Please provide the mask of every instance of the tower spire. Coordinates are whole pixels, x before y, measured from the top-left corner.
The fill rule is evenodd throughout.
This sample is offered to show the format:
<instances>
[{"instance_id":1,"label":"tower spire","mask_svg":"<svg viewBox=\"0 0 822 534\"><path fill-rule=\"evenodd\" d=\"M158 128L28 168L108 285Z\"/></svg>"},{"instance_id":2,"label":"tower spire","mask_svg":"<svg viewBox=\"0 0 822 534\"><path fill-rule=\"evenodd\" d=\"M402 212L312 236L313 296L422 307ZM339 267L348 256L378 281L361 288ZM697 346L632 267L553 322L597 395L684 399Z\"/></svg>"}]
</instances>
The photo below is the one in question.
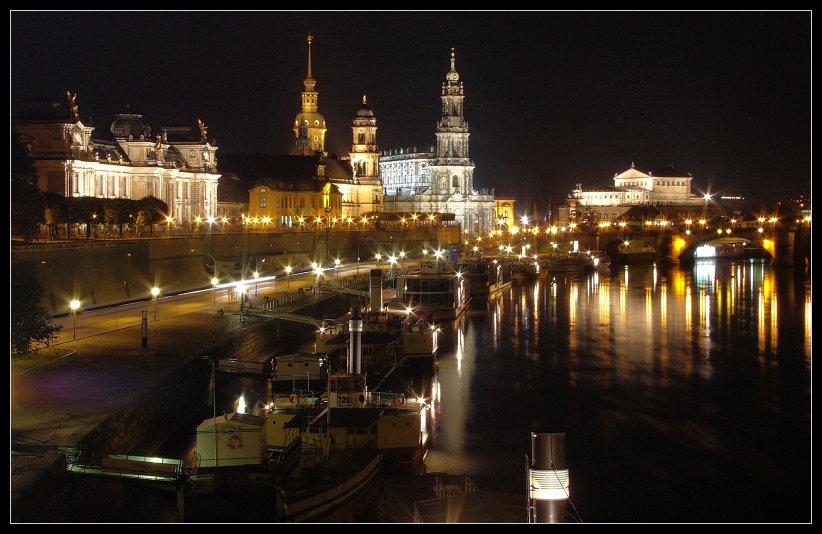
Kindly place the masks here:
<instances>
[{"instance_id":1,"label":"tower spire","mask_svg":"<svg viewBox=\"0 0 822 534\"><path fill-rule=\"evenodd\" d=\"M307 66L308 64L307 75L307 79L312 79L311 55L311 45L313 38L313 36L309 33L307 37L308 49L308 61Z\"/></svg>"},{"instance_id":2,"label":"tower spire","mask_svg":"<svg viewBox=\"0 0 822 534\"><path fill-rule=\"evenodd\" d=\"M451 67L450 71L455 71L455 51L454 47L451 47L450 57Z\"/></svg>"},{"instance_id":3,"label":"tower spire","mask_svg":"<svg viewBox=\"0 0 822 534\"><path fill-rule=\"evenodd\" d=\"M367 101L365 93L363 96L362 103L363 105L367 105Z\"/></svg>"}]
</instances>

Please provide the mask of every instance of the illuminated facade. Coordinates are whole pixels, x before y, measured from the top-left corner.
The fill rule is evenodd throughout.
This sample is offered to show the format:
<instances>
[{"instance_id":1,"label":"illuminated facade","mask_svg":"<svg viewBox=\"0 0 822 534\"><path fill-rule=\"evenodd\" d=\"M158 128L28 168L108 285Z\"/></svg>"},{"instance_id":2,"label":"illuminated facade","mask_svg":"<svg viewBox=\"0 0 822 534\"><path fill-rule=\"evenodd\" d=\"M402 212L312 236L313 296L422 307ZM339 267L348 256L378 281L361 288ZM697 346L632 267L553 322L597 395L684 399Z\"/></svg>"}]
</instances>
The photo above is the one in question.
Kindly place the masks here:
<instances>
[{"instance_id":1,"label":"illuminated facade","mask_svg":"<svg viewBox=\"0 0 822 534\"><path fill-rule=\"evenodd\" d=\"M469 128L464 116L464 87L455 68L455 55L451 49L451 66L441 90L442 114L436 129L436 148L430 152L404 151L391 151L379 160L385 196L384 209L389 212L439 212L454 213L462 228L476 234L489 232L495 225L495 205L493 191L475 191L473 185L474 165L469 156Z\"/></svg>"},{"instance_id":2,"label":"illuminated facade","mask_svg":"<svg viewBox=\"0 0 822 534\"><path fill-rule=\"evenodd\" d=\"M255 224L265 224L274 227L290 227L304 223L309 224L318 219L325 221L329 219L339 219L342 214L342 196L337 187L328 180L323 181L308 178L290 180L260 179L249 192L249 204L248 217L259 219Z\"/></svg>"},{"instance_id":3,"label":"illuminated facade","mask_svg":"<svg viewBox=\"0 0 822 534\"><path fill-rule=\"evenodd\" d=\"M349 158L353 173L353 184L342 183L337 184L343 196L343 212L344 216L358 217L368 213L382 211L383 184L380 175L380 156L377 141L377 123L375 115L367 104L366 96L363 96L362 106L358 110L352 124L352 147Z\"/></svg>"},{"instance_id":4,"label":"illuminated facade","mask_svg":"<svg viewBox=\"0 0 822 534\"><path fill-rule=\"evenodd\" d=\"M658 206L681 207L685 213L705 208L705 197L695 196L691 194L692 175L672 168L644 172L637 170L632 162L631 168L619 174L614 175L614 186L586 189L580 184L570 193L565 205L558 208L558 224L562 225L583 220L597 220L610 221L618 218L635 206Z\"/></svg>"},{"instance_id":5,"label":"illuminated facade","mask_svg":"<svg viewBox=\"0 0 822 534\"><path fill-rule=\"evenodd\" d=\"M192 135L192 128L183 126L165 127L153 138L150 126L144 123L141 115L129 111L116 115L108 131L95 134L95 128L80 121L75 107L69 115L59 104L48 101L31 102L31 109L12 120L13 127L30 153L37 171L39 189L71 197L126 198L135 200L152 195L166 202L176 224L187 224L196 216L208 216L216 213L218 179L216 153L217 147L207 139L205 126L200 122L200 136Z\"/></svg>"},{"instance_id":6,"label":"illuminated facade","mask_svg":"<svg viewBox=\"0 0 822 534\"><path fill-rule=\"evenodd\" d=\"M308 50L307 77L303 80L304 90L301 94L301 111L295 116L293 128L296 142L295 154L309 155L314 152L324 152L325 137L327 129L324 116L318 112L318 93L315 89L316 81L312 76L311 53L311 44L314 38L309 34L307 38Z\"/></svg>"},{"instance_id":7,"label":"illuminated facade","mask_svg":"<svg viewBox=\"0 0 822 534\"><path fill-rule=\"evenodd\" d=\"M509 228L516 225L517 221L515 219L515 206L516 200L512 197L495 197L495 222L497 226Z\"/></svg>"}]
</instances>

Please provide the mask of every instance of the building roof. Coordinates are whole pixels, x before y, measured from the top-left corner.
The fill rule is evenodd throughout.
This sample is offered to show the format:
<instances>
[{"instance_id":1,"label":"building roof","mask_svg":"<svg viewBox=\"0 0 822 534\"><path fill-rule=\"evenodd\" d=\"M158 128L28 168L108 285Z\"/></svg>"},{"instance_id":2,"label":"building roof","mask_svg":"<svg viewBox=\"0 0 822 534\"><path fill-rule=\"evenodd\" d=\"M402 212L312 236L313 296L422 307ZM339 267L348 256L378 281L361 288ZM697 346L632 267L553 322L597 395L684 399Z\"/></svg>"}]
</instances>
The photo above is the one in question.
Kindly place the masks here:
<instances>
[{"instance_id":1,"label":"building roof","mask_svg":"<svg viewBox=\"0 0 822 534\"><path fill-rule=\"evenodd\" d=\"M323 158L319 155L282 155L260 154L226 154L220 157L219 168L225 172L235 172L242 180L253 181L262 178L284 179L291 180L299 178L314 179L317 175L317 165L321 163L325 165L324 178L328 178L335 182L351 182L353 177L353 171L349 163L330 157Z\"/></svg>"},{"instance_id":2,"label":"building roof","mask_svg":"<svg viewBox=\"0 0 822 534\"><path fill-rule=\"evenodd\" d=\"M234 173L224 173L218 180L217 194L218 202L226 202L243 203L247 204L249 199L249 188L251 184L242 180Z\"/></svg>"},{"instance_id":3,"label":"building roof","mask_svg":"<svg viewBox=\"0 0 822 534\"><path fill-rule=\"evenodd\" d=\"M615 178L622 179L630 179L645 178L649 178L649 175L642 172L632 166L632 167L628 169L620 174L616 175Z\"/></svg>"}]
</instances>

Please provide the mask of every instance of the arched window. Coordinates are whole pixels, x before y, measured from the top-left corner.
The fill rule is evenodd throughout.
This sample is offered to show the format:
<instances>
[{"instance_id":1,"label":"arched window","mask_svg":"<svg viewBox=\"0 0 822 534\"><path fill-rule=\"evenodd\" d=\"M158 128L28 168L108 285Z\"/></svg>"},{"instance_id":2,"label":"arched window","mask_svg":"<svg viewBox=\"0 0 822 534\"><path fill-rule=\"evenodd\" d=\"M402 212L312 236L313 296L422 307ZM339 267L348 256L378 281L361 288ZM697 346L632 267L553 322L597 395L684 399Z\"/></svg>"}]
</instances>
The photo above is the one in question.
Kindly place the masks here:
<instances>
[{"instance_id":1,"label":"arched window","mask_svg":"<svg viewBox=\"0 0 822 534\"><path fill-rule=\"evenodd\" d=\"M459 188L459 179L457 175L453 175L455 176L452 176L452 187L457 188Z\"/></svg>"}]
</instances>

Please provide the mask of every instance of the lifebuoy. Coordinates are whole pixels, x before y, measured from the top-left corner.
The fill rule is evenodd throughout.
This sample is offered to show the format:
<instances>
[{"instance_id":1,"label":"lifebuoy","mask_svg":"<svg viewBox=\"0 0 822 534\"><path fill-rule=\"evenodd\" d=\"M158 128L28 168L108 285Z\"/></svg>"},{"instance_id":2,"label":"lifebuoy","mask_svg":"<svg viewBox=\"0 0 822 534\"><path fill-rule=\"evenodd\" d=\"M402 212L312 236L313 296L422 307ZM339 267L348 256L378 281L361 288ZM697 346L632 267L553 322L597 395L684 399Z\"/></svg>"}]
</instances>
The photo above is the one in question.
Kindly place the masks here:
<instances>
[{"instance_id":1,"label":"lifebuoy","mask_svg":"<svg viewBox=\"0 0 822 534\"><path fill-rule=\"evenodd\" d=\"M291 394L290 397L290 401L292 404L296 404L298 399L297 395L293 394Z\"/></svg>"}]
</instances>

